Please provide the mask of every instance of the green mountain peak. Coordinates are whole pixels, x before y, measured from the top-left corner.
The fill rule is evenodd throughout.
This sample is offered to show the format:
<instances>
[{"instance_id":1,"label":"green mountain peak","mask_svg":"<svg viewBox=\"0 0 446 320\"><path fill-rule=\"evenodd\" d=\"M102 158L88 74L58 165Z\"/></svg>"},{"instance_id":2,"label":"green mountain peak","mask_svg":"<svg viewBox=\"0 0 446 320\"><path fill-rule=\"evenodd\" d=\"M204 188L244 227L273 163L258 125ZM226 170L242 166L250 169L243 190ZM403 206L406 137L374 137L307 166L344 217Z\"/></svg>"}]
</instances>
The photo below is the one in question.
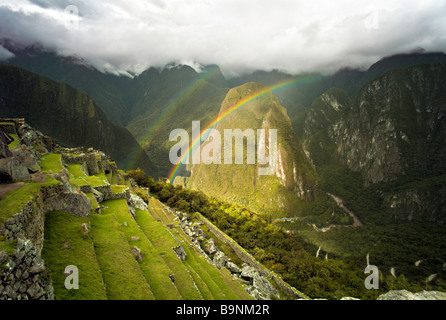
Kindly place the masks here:
<instances>
[{"instance_id":1,"label":"green mountain peak","mask_svg":"<svg viewBox=\"0 0 446 320\"><path fill-rule=\"evenodd\" d=\"M220 119L214 128L221 134L221 159L220 164L213 163L209 164L200 163L192 166L191 171L191 177L186 179L188 186L201 190L205 190L209 194L218 198L232 201L256 211L273 215L289 215L300 206L302 202L312 201L317 183L315 170L303 150L300 142L292 130L290 120L284 108L273 93L259 83L251 82L230 90L222 102L219 115ZM259 170L267 165L259 163L259 148L266 148L265 156L269 158L269 164L275 163L272 174L268 175L259 174ZM236 163L233 156L237 153L236 138L238 134L243 134L243 163ZM226 133L232 129L232 154L233 160L230 165L224 158L230 151L224 140L229 139ZM270 130L277 130L277 150L271 153ZM253 164L248 158L248 148L256 151L256 160ZM263 128L266 135L264 139L259 139L259 135ZM202 143L202 148L206 148L209 141Z\"/></svg>"}]
</instances>

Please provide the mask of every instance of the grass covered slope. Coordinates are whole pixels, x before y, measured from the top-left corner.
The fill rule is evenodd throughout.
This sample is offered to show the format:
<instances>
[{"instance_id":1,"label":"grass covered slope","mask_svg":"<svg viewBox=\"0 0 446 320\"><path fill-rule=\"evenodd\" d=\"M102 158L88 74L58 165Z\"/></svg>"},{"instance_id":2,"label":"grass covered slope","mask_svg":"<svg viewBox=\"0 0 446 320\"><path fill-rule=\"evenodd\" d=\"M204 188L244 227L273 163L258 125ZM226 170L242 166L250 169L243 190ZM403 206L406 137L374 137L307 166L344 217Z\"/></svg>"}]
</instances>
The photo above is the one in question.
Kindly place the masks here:
<instances>
[{"instance_id":1,"label":"grass covered slope","mask_svg":"<svg viewBox=\"0 0 446 320\"><path fill-rule=\"evenodd\" d=\"M63 300L79 300L83 299L94 300L102 300L107 298L101 270L96 257L95 249L93 245L92 238L84 235L81 225L90 223L88 219L61 212L48 213L45 217L45 244L42 252L42 256L50 270L54 288L58 299ZM75 264L79 272L79 290L65 290L65 281L67 276L64 272L66 267Z\"/></svg>"},{"instance_id":2,"label":"grass covered slope","mask_svg":"<svg viewBox=\"0 0 446 320\"><path fill-rule=\"evenodd\" d=\"M139 266L143 275L150 285L151 290L156 299L167 299L174 300L182 298L177 289L169 277L173 272L166 263L164 258L160 251L159 247L153 245L149 238L143 233L138 223L133 219L129 213L125 199L113 200L102 203L109 208L104 211L114 214L120 226L122 231L125 235L129 245L136 246L141 249L145 257L139 262ZM152 233L151 237L156 237Z\"/></svg>"},{"instance_id":3,"label":"grass covered slope","mask_svg":"<svg viewBox=\"0 0 446 320\"><path fill-rule=\"evenodd\" d=\"M101 169L98 174L88 175L83 165L77 164L65 164L61 154L50 153L41 157L40 161L43 174L53 174L63 170L67 171L70 184L80 192L80 187L104 188L109 185L112 199L97 202L97 194L89 193L85 194L93 200L89 218L75 216L61 211L45 213L44 240L42 256L53 282L55 298L59 300L147 300L251 299L241 282L233 280L232 275L226 270L220 270L206 260L199 251L191 247L192 243L178 225L172 230L166 224L173 224L173 217L166 215L160 202L154 198L149 200L149 210L133 209L128 202L130 192L141 194L146 192L138 187L133 187L123 171L106 173ZM2 210L1 219L8 217L2 213L15 212L37 193L40 187L49 183L61 183L47 176L50 181L43 183L30 182L11 192L0 203L0 207L6 207ZM67 289L65 283L69 274L65 272L67 266L74 266L78 268L79 280L79 289ZM182 244L188 257L181 261L172 248ZM2 239L0 249L10 252L15 244ZM140 256L134 254L137 247Z\"/></svg>"},{"instance_id":4,"label":"grass covered slope","mask_svg":"<svg viewBox=\"0 0 446 320\"><path fill-rule=\"evenodd\" d=\"M103 215L92 215L90 218L92 225L92 234L97 258L102 271L108 299L117 300L127 299L132 300L134 299L141 300L153 299L153 295L139 267L138 263L133 256L131 252L131 248L123 231L122 226L118 221L112 210L104 210Z\"/></svg>"},{"instance_id":5,"label":"grass covered slope","mask_svg":"<svg viewBox=\"0 0 446 320\"><path fill-rule=\"evenodd\" d=\"M182 271L189 273L198 289L204 299L216 299L221 300L230 299L252 299L243 288L238 281L234 281L231 274L225 269L218 270L215 266L209 263L196 249L189 238L179 226L175 216L166 211L160 201L152 198L149 203L149 210L150 214L144 211L137 211L135 217L145 233L155 235L154 241L158 241L159 247L164 248L166 256L171 256L174 262L171 247L181 245L187 254L187 258L183 261L185 270ZM156 227L160 224L171 227L162 229ZM187 276L185 281L189 281ZM155 233L157 229L159 233Z\"/></svg>"}]
</instances>

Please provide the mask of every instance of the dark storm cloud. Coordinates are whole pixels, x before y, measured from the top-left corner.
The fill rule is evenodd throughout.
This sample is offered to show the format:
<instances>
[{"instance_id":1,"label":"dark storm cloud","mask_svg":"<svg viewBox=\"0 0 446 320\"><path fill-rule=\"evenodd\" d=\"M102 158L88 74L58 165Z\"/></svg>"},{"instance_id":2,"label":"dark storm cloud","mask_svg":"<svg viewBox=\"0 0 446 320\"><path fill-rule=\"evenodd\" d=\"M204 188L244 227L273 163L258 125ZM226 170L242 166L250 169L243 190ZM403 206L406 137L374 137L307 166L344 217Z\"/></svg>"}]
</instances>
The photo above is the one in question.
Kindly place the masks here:
<instances>
[{"instance_id":1,"label":"dark storm cloud","mask_svg":"<svg viewBox=\"0 0 446 320\"><path fill-rule=\"evenodd\" d=\"M405 52L421 47L429 51L444 51L446 47L446 1L340 1L228 0L212 1L198 0L106 1L0 0L0 38L12 40L24 46L37 42L54 49L63 55L79 55L99 69L117 72L140 72L150 66L162 66L170 62L210 64L219 64L226 75L256 69L279 69L294 73L311 71L332 72L344 66L362 67L366 66L384 56L396 53ZM0 59L8 58L11 54L0 46Z\"/></svg>"}]
</instances>

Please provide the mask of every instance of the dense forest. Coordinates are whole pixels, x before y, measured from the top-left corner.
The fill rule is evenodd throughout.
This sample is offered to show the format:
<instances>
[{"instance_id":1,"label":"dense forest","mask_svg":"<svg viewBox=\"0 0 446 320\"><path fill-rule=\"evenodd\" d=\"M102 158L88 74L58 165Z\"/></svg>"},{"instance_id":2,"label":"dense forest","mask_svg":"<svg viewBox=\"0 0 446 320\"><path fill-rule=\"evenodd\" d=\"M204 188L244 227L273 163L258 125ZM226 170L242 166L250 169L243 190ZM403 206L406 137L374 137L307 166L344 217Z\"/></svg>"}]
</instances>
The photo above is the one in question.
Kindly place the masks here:
<instances>
[{"instance_id":1,"label":"dense forest","mask_svg":"<svg viewBox=\"0 0 446 320\"><path fill-rule=\"evenodd\" d=\"M409 281L404 274L392 275L387 272L380 271L379 290L367 290L363 284L367 276L364 272L366 266L365 257L361 263L356 257L340 256L317 257L313 254L318 248L308 241L309 237L302 224L302 232L290 232L273 222L245 208L215 199L207 197L204 193L169 184L162 181L156 181L140 170L134 170L128 172L140 186L148 187L152 195L167 205L178 210L192 214L198 211L247 250L260 262L268 268L281 275L285 281L312 298L338 299L348 296L364 299L375 299L381 294L390 290L405 289L415 292L428 288L424 280ZM352 229L340 244L349 245L356 243L362 245L363 240L359 230ZM446 284L439 278L429 285L428 289L446 290ZM338 227L331 237L343 238L345 233ZM374 230L367 230L372 235L379 237L386 233L384 229L379 233L373 233ZM319 236L328 236L324 232ZM386 251L384 245L382 252Z\"/></svg>"}]
</instances>

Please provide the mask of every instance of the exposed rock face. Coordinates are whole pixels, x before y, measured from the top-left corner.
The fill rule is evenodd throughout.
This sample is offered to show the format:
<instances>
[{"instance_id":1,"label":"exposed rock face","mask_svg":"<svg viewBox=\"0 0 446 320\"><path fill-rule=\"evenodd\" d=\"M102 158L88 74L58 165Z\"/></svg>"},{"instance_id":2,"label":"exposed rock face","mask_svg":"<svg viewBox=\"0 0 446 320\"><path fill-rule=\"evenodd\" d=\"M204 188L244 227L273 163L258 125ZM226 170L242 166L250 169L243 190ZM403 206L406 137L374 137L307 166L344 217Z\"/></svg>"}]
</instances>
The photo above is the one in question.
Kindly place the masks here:
<instances>
[{"instance_id":1,"label":"exposed rock face","mask_svg":"<svg viewBox=\"0 0 446 320\"><path fill-rule=\"evenodd\" d=\"M128 201L129 206L142 210L149 211L149 209L146 203L138 196L132 193L131 192Z\"/></svg>"},{"instance_id":2,"label":"exposed rock face","mask_svg":"<svg viewBox=\"0 0 446 320\"><path fill-rule=\"evenodd\" d=\"M140 248L139 248L135 246L133 246L131 250L133 255L135 259L141 261L143 258Z\"/></svg>"},{"instance_id":3,"label":"exposed rock face","mask_svg":"<svg viewBox=\"0 0 446 320\"><path fill-rule=\"evenodd\" d=\"M257 299L261 300L265 299L269 300L274 296L278 297L279 294L276 288L268 281L266 277L262 276L257 270L257 269L248 265L244 264L241 270L241 275L242 279L244 279L248 281L252 281L252 286L246 289L250 294Z\"/></svg>"},{"instance_id":4,"label":"exposed rock face","mask_svg":"<svg viewBox=\"0 0 446 320\"><path fill-rule=\"evenodd\" d=\"M446 135L446 106L444 102L446 64L418 65L404 70L395 70L371 82L362 89L353 103L341 92L332 90L321 96L314 105L306 122L306 136L316 133L314 122L321 127L328 128L328 134L335 143L341 159L353 170L362 172L367 183L383 182L396 180L399 176L413 172L422 172L426 170L440 171L445 169L445 155L446 147L443 142Z\"/></svg>"},{"instance_id":5,"label":"exposed rock face","mask_svg":"<svg viewBox=\"0 0 446 320\"><path fill-rule=\"evenodd\" d=\"M60 144L65 145L92 147L101 150L114 157L120 166L130 162L135 169L139 167L151 174L155 167L130 132L126 128L112 124L104 113L88 95L75 89L63 82L57 82L22 69L1 65L0 70L0 94L2 98L0 102L0 117L24 117L31 126L49 135ZM23 143L29 146L28 142L35 141L34 132L28 132L23 135ZM41 144L41 153L51 152L47 145Z\"/></svg>"},{"instance_id":6,"label":"exposed rock face","mask_svg":"<svg viewBox=\"0 0 446 320\"><path fill-rule=\"evenodd\" d=\"M446 185L441 183L437 184L432 184L432 187L428 189L416 188L417 187L408 188L392 193L392 195L386 198L385 205L395 210L395 215L396 215L410 221L423 220L431 222L435 222L442 225L446 225Z\"/></svg>"},{"instance_id":7,"label":"exposed rock face","mask_svg":"<svg viewBox=\"0 0 446 320\"><path fill-rule=\"evenodd\" d=\"M257 272L256 268L253 267L245 264L242 266L241 273L241 277L247 279L253 279L257 273Z\"/></svg>"},{"instance_id":8,"label":"exposed rock face","mask_svg":"<svg viewBox=\"0 0 446 320\"><path fill-rule=\"evenodd\" d=\"M43 134L30 126L26 123L25 123L18 126L17 132L21 139L21 143L27 146L35 155L37 159L42 155L53 151L53 149L56 145L52 141L50 137Z\"/></svg>"},{"instance_id":9,"label":"exposed rock face","mask_svg":"<svg viewBox=\"0 0 446 320\"><path fill-rule=\"evenodd\" d=\"M179 246L171 248L173 249L173 250L176 254L179 259L183 261L184 260L187 258L187 255L184 249L181 244Z\"/></svg>"},{"instance_id":10,"label":"exposed rock face","mask_svg":"<svg viewBox=\"0 0 446 320\"><path fill-rule=\"evenodd\" d=\"M391 71L365 85L359 92L354 101L341 89L330 89L313 102L306 115L302 138L316 166L322 166L327 163L327 159L335 159L355 172L360 172L366 186L379 183L393 182L396 186L400 182L408 185L383 196L386 204L393 209L393 214L405 220L421 219L445 224L446 210L444 197L445 191L441 176L446 170L446 103L446 63L440 63L414 66L410 68ZM408 184L408 181L421 181L417 183Z\"/></svg>"},{"instance_id":11,"label":"exposed rock face","mask_svg":"<svg viewBox=\"0 0 446 320\"><path fill-rule=\"evenodd\" d=\"M379 296L377 300L446 300L446 292L430 291L423 291L416 293L412 293L406 290L396 290L394 291L390 291L384 294Z\"/></svg>"},{"instance_id":12,"label":"exposed rock face","mask_svg":"<svg viewBox=\"0 0 446 320\"><path fill-rule=\"evenodd\" d=\"M224 268L226 264L228 260L228 259L222 251L217 251L214 256L213 258L213 262L215 266L219 269Z\"/></svg>"},{"instance_id":13,"label":"exposed rock face","mask_svg":"<svg viewBox=\"0 0 446 320\"><path fill-rule=\"evenodd\" d=\"M0 159L0 177L2 177L2 180L6 181L10 180L15 181L22 181L29 180L31 177L28 170L26 166L19 161L13 157L6 158Z\"/></svg>"},{"instance_id":14,"label":"exposed rock face","mask_svg":"<svg viewBox=\"0 0 446 320\"><path fill-rule=\"evenodd\" d=\"M3 158L11 157L12 156L12 152L10 151L8 146L13 140L13 138L11 137L5 132L1 130L0 131L0 159Z\"/></svg>"},{"instance_id":15,"label":"exposed rock face","mask_svg":"<svg viewBox=\"0 0 446 320\"><path fill-rule=\"evenodd\" d=\"M204 243L204 250L207 254L211 255L215 253L218 249L215 244L213 240L211 239L210 239Z\"/></svg>"},{"instance_id":16,"label":"exposed rock face","mask_svg":"<svg viewBox=\"0 0 446 320\"><path fill-rule=\"evenodd\" d=\"M241 274L242 271L241 270L236 264L230 261L229 260L226 264L226 266L231 273L237 274Z\"/></svg>"},{"instance_id":17,"label":"exposed rock face","mask_svg":"<svg viewBox=\"0 0 446 320\"><path fill-rule=\"evenodd\" d=\"M82 217L89 217L92 203L91 199L82 193L72 192L65 192L52 197L45 200L45 210L49 212L54 211L59 211L68 212L74 215Z\"/></svg>"},{"instance_id":18,"label":"exposed rock face","mask_svg":"<svg viewBox=\"0 0 446 320\"><path fill-rule=\"evenodd\" d=\"M20 145L22 146L13 150L12 149L12 153L15 159L16 159L20 162L31 172L36 172L41 169L37 158L36 155L31 152L29 148L25 145Z\"/></svg>"},{"instance_id":19,"label":"exposed rock face","mask_svg":"<svg viewBox=\"0 0 446 320\"><path fill-rule=\"evenodd\" d=\"M0 126L0 134L1 138L0 145L0 176L2 180L22 181L31 179L30 174L40 170L40 165L38 159L41 155L46 153L50 150L53 150L54 144L49 137L45 136L40 132L32 128L25 123L14 123L11 118L12 123L4 124ZM10 143L12 138L7 134L13 134L18 135L19 142L19 146L10 151L7 143Z\"/></svg>"}]
</instances>

